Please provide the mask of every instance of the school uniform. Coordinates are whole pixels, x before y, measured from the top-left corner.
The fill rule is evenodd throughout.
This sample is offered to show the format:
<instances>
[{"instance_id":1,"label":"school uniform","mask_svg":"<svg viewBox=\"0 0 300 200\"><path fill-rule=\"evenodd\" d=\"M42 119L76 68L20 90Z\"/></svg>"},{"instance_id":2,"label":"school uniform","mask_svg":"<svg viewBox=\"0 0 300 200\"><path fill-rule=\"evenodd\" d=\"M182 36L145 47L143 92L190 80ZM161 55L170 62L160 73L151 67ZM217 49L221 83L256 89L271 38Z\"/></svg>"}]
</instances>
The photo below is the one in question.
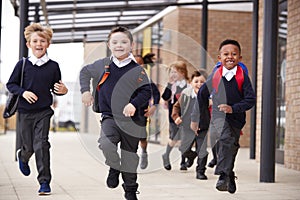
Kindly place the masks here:
<instances>
[{"instance_id":1,"label":"school uniform","mask_svg":"<svg viewBox=\"0 0 300 200\"><path fill-rule=\"evenodd\" d=\"M183 122L180 124L181 134L181 144L179 148L183 156L189 158L193 158L194 151L191 150L195 141L196 143L196 150L198 157L197 162L196 173L204 174L206 167L205 167L207 160L208 153L207 150L207 135L208 127L201 126L201 130L196 137L195 132L190 128L191 121L199 121L200 115L199 109L197 109L197 112L194 112L194 107L197 100L197 95L194 91L192 87L188 87L182 91L181 97L179 98L178 102L174 105L172 115L172 116L175 121L177 117L181 116ZM208 108L201 111L201 121L205 120L209 122L210 118ZM205 124L207 123L202 123Z\"/></svg>"},{"instance_id":2,"label":"school uniform","mask_svg":"<svg viewBox=\"0 0 300 200\"><path fill-rule=\"evenodd\" d=\"M174 121L172 117L172 112L173 106L178 100L180 96L182 91L187 87L187 83L186 80L181 80L183 81L177 81L173 84L169 83L168 84L164 91L162 95L162 99L168 102L168 108L169 114L168 112L169 126L169 138L172 140L179 140L180 138L180 134L177 134L179 129L178 130L178 126L174 123Z\"/></svg>"},{"instance_id":3,"label":"school uniform","mask_svg":"<svg viewBox=\"0 0 300 200\"><path fill-rule=\"evenodd\" d=\"M218 160L217 161L217 165L215 170L215 174L224 174L228 176L233 173L235 159L239 148L239 142L240 132L246 122L246 111L252 108L255 104L256 97L249 78L247 74L243 71L244 78L241 91L239 90L238 83L235 77L236 70L231 71L230 77L227 76L227 71L224 66L223 74L217 89L218 92L214 92L212 96L213 105L212 106L212 112L210 128L211 133L215 138L214 140L218 142L217 151ZM199 90L197 97L199 109L207 108L209 105L209 99L210 95L215 89L213 86L213 76L210 76L205 84ZM232 106L232 113L226 113L219 111L218 105L225 104Z\"/></svg>"},{"instance_id":4,"label":"school uniform","mask_svg":"<svg viewBox=\"0 0 300 200\"><path fill-rule=\"evenodd\" d=\"M149 100L151 96L151 89L148 78L143 68L136 64L131 53L128 58L120 62L114 57L111 58L112 61L109 65L110 73L108 77L102 85L98 93L99 109L102 116L101 125L101 131L99 141L99 147L102 151L106 159L105 163L111 168L121 172L124 183L123 187L128 191L136 191L138 186L137 181L137 175L136 171L139 159L137 153L139 139L145 136L146 117L144 117L145 109L147 109ZM101 59L94 63L86 66L81 70L80 75L81 92L89 91L89 82L91 78L99 80L102 72L99 72L99 63L103 64L105 60ZM134 105L136 109L134 116L130 117L125 117L123 113L123 108L129 103ZM121 156L117 153L119 144L120 142Z\"/></svg>"},{"instance_id":5,"label":"school uniform","mask_svg":"<svg viewBox=\"0 0 300 200\"><path fill-rule=\"evenodd\" d=\"M54 84L59 82L61 79L61 72L58 63L52 60L45 54L42 58L38 59L33 56L26 59L23 75L23 86L20 88L20 79L22 71L22 59L17 63L6 85L8 90L12 93L22 96L25 91L30 91L37 95L38 99L35 103L29 104L24 98L20 97L18 105L18 114L17 123L19 127L17 131L21 138L21 150L19 154L19 158L22 162L27 163L34 152L35 156L38 173L37 179L41 185L44 182L50 183L51 179L50 164L50 145L48 138L51 117L54 113L51 107L53 99L51 92L55 94L54 89Z\"/></svg>"}]
</instances>

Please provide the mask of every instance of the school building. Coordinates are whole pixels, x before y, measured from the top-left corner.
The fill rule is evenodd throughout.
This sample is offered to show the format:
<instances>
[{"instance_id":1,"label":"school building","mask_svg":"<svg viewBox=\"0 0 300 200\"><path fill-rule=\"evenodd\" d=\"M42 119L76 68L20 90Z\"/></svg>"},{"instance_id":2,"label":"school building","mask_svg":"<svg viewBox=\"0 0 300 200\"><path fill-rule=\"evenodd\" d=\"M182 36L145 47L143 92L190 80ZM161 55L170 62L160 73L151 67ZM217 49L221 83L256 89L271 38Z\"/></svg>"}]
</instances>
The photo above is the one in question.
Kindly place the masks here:
<instances>
[{"instance_id":1,"label":"school building","mask_svg":"<svg viewBox=\"0 0 300 200\"><path fill-rule=\"evenodd\" d=\"M275 115L276 123L275 131L270 134L274 134L276 153L275 157L277 163L282 163L285 167L300 171L300 138L299 134L300 128L300 69L299 65L300 47L300 26L299 22L300 14L300 1L292 0L280 1L278 11L277 50L277 57L273 57L275 65L271 66L275 72L274 77L277 83L272 86L276 92L276 96L273 96L275 104L272 111L263 113L263 99L270 95L268 91L264 91L263 87L266 76L273 76L267 74L263 75L264 32L267 25L264 22L265 13L263 1L259 1L258 7L257 36L257 64L253 63L253 38L255 38L253 31L254 24L253 17L253 8L239 9L234 7L234 5L227 5L222 7L210 8L208 12L207 43L207 51L206 66L201 66L201 53L203 50L201 43L202 38L201 29L202 8L197 6L177 7L170 7L166 9L159 14L133 30L135 43L134 54L139 54L144 55L147 53L152 52L156 54L156 61L158 64L148 69L152 80L157 83L163 88L167 80L166 68L174 61L178 60L182 60L186 61L190 72L200 67L205 67L209 73L217 60L218 46L222 40L229 38L237 40L240 42L242 49L243 63L248 67L250 77L256 87L257 97L254 129L255 136L251 135L252 124L253 116L252 117L253 109L247 112L247 123L243 130L240 142L241 147L246 147L255 146L254 151L255 159L260 163L262 130L264 127L262 120L264 117L271 118ZM161 130L160 134L160 143L165 144L168 136L167 130ZM256 64L257 66L254 73L253 68ZM164 123L162 118L158 123ZM102 50L105 55L107 50ZM87 55L90 55L87 47ZM166 117L163 114L161 118ZM252 76L256 73L256 77Z\"/></svg>"},{"instance_id":2,"label":"school building","mask_svg":"<svg viewBox=\"0 0 300 200\"><path fill-rule=\"evenodd\" d=\"M296 0L263 1L253 0L250 6L238 7L235 3L211 4L206 11L204 6L169 6L142 24L132 30L134 36L135 48L132 53L144 55L150 52L156 53L156 65L147 69L152 80L158 84L161 90L166 84L167 78L167 68L173 61L182 60L188 63L189 72L199 68L205 68L210 73L217 60L218 49L220 42L227 38L239 40L242 50L243 62L248 68L257 96L257 103L254 109L247 112L247 123L243 130L240 142L241 147L251 147L251 158L263 163L273 163L264 155L274 156L277 163L282 163L285 167L300 171L300 66L300 1ZM108 55L106 44L97 42L85 43L85 64L90 63L99 58ZM89 133L99 133L99 123L95 123L95 117L90 108L82 107L80 130ZM165 113L162 106L161 113L156 119L154 129L160 126L159 136L150 139L165 145L168 134L165 123ZM205 17L208 21L203 24ZM275 148L275 155L272 155Z\"/></svg>"}]
</instances>

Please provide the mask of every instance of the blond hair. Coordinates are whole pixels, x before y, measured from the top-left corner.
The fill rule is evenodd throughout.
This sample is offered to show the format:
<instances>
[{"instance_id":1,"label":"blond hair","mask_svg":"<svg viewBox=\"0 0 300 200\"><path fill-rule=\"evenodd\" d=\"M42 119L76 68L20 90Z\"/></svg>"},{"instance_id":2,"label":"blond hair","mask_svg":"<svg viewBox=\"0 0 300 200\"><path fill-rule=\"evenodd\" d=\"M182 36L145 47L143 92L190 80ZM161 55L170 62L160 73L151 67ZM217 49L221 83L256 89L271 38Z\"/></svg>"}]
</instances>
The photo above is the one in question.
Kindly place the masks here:
<instances>
[{"instance_id":1,"label":"blond hair","mask_svg":"<svg viewBox=\"0 0 300 200\"><path fill-rule=\"evenodd\" d=\"M24 33L25 38L27 42L30 42L32 33L37 32L37 33L40 37L45 38L49 44L51 40L53 35L53 30L49 27L45 27L38 23L32 23L32 24L26 27Z\"/></svg>"}]
</instances>

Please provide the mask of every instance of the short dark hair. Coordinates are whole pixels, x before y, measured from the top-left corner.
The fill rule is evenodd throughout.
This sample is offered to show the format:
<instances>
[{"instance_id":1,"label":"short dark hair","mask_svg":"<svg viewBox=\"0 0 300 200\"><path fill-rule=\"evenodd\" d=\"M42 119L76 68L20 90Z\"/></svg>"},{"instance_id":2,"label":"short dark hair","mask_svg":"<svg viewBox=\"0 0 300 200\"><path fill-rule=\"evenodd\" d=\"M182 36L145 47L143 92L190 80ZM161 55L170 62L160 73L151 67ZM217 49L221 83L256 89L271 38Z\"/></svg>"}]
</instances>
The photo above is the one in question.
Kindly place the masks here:
<instances>
[{"instance_id":1,"label":"short dark hair","mask_svg":"<svg viewBox=\"0 0 300 200\"><path fill-rule=\"evenodd\" d=\"M195 71L194 71L191 76L191 80L195 77L205 76L203 77L206 79L207 79L207 75L208 77L206 70L204 69L200 69Z\"/></svg>"},{"instance_id":2,"label":"short dark hair","mask_svg":"<svg viewBox=\"0 0 300 200\"><path fill-rule=\"evenodd\" d=\"M219 52L223 46L230 44L234 45L238 47L240 54L241 52L241 47L238 41L231 39L227 39L222 42L221 43L219 47Z\"/></svg>"},{"instance_id":3,"label":"short dark hair","mask_svg":"<svg viewBox=\"0 0 300 200\"><path fill-rule=\"evenodd\" d=\"M113 33L122 32L127 35L130 40L131 43L133 43L133 37L131 33L128 28L127 28L123 26L120 26L116 27L112 28L112 29L108 36L108 41L106 42L109 42L110 38Z\"/></svg>"},{"instance_id":4,"label":"short dark hair","mask_svg":"<svg viewBox=\"0 0 300 200\"><path fill-rule=\"evenodd\" d=\"M155 63L152 61L154 60L152 60L155 55L154 53L147 53L143 58L145 64Z\"/></svg>"}]
</instances>

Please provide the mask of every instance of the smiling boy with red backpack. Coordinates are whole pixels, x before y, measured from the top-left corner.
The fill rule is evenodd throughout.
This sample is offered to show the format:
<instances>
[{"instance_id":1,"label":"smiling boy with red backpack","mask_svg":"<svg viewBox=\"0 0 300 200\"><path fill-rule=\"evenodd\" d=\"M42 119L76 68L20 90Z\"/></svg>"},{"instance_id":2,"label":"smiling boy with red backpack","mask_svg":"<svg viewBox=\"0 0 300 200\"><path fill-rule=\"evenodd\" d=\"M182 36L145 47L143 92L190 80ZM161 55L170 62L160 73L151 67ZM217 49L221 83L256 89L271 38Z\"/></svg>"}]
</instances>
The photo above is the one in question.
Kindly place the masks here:
<instances>
[{"instance_id":1,"label":"smiling boy with red backpack","mask_svg":"<svg viewBox=\"0 0 300 200\"><path fill-rule=\"evenodd\" d=\"M197 96L199 110L207 109L209 105L209 97L212 97L212 112L210 126L211 137L212 136L216 138L211 142L217 145L217 163L215 171L215 174L220 175L215 188L220 191L227 191L230 193L235 193L236 189L235 174L233 170L235 160L239 147L240 132L245 125L246 111L252 108L255 104L256 97L250 80L247 74L238 63L242 60L240 44L236 40L226 39L220 45L218 58L221 63L221 66L217 68L200 89Z\"/></svg>"}]
</instances>

